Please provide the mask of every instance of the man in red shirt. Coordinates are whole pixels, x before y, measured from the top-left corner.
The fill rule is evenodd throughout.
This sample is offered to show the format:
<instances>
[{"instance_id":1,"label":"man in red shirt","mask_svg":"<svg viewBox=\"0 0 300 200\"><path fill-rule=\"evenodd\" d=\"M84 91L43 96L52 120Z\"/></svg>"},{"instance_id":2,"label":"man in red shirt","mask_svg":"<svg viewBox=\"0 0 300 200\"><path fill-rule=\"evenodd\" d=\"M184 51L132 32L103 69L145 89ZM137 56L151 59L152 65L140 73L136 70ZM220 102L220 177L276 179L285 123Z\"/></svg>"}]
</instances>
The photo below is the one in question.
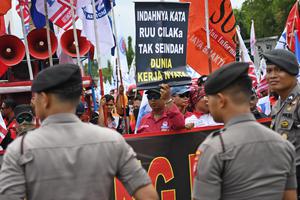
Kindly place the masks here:
<instances>
[{"instance_id":1,"label":"man in red shirt","mask_svg":"<svg viewBox=\"0 0 300 200\"><path fill-rule=\"evenodd\" d=\"M16 106L16 104L14 100L12 99L5 99L2 104L1 107L1 113L6 125L7 131L8 131L5 137L0 144L0 167L2 163L2 158L4 154L6 147L7 149L8 144L12 142L16 137L16 122L14 113L14 109Z\"/></svg>"},{"instance_id":2,"label":"man in red shirt","mask_svg":"<svg viewBox=\"0 0 300 200\"><path fill-rule=\"evenodd\" d=\"M170 87L166 84L162 84L160 89L151 89L146 92L150 107L152 108L152 112L145 115L142 119L139 127L137 132L140 133L155 132L159 132L177 130L185 127L183 114L182 114L174 103L171 97Z\"/></svg>"}]
</instances>

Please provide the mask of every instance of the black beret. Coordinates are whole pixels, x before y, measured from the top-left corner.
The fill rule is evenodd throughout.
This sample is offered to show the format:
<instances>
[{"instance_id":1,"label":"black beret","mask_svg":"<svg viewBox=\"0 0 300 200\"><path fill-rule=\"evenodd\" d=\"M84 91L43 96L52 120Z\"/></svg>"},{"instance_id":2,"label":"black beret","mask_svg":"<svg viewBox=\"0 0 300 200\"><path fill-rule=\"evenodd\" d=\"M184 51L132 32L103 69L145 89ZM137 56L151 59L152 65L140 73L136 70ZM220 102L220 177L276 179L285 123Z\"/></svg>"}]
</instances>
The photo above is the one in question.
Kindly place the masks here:
<instances>
[{"instance_id":1,"label":"black beret","mask_svg":"<svg viewBox=\"0 0 300 200\"><path fill-rule=\"evenodd\" d=\"M205 93L208 95L212 95L217 93L221 91L227 87L232 83L239 78L244 77L248 77L248 71L249 65L248 63L240 62L233 62L223 66L215 71L210 75L209 75L207 80L204 85L205 89Z\"/></svg>"},{"instance_id":2,"label":"black beret","mask_svg":"<svg viewBox=\"0 0 300 200\"><path fill-rule=\"evenodd\" d=\"M287 50L281 49L275 49L266 53L263 53L264 58L265 58L267 63L269 63L273 64L277 66L281 69L292 75L298 75L299 69L299 67L296 56L291 52Z\"/></svg>"},{"instance_id":3,"label":"black beret","mask_svg":"<svg viewBox=\"0 0 300 200\"><path fill-rule=\"evenodd\" d=\"M33 116L33 114L32 107L28 104L22 104L17 106L16 106L14 110L15 117L18 118L18 116L20 116L22 114L27 113Z\"/></svg>"},{"instance_id":4,"label":"black beret","mask_svg":"<svg viewBox=\"0 0 300 200\"><path fill-rule=\"evenodd\" d=\"M59 65L55 65L47 68L38 73L37 77L33 80L31 91L34 92L52 91L61 92L70 92L75 91L82 90L82 79L80 70L79 66L78 66L74 64L63 64Z\"/></svg>"},{"instance_id":5,"label":"black beret","mask_svg":"<svg viewBox=\"0 0 300 200\"><path fill-rule=\"evenodd\" d=\"M160 94L160 88L152 88L154 89L150 89L145 92L145 94L156 93Z\"/></svg>"}]
</instances>

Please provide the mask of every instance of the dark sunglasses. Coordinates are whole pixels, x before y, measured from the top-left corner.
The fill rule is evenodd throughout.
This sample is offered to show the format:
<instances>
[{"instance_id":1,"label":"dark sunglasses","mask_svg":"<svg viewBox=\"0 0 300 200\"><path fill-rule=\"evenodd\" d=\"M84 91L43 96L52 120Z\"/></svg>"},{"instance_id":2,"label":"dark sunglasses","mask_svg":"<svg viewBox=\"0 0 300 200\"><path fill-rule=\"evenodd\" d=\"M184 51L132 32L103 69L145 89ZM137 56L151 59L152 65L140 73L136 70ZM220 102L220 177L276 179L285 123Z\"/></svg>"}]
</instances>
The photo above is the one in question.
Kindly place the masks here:
<instances>
[{"instance_id":1,"label":"dark sunglasses","mask_svg":"<svg viewBox=\"0 0 300 200\"><path fill-rule=\"evenodd\" d=\"M157 100L160 99L161 95L157 93L151 93L147 95L147 99L150 100L155 99L153 100Z\"/></svg>"},{"instance_id":2,"label":"dark sunglasses","mask_svg":"<svg viewBox=\"0 0 300 200\"><path fill-rule=\"evenodd\" d=\"M22 123L25 121L28 122L32 122L33 118L33 116L29 114L23 114L19 116L16 118L17 123L21 124Z\"/></svg>"},{"instance_id":3,"label":"dark sunglasses","mask_svg":"<svg viewBox=\"0 0 300 200\"><path fill-rule=\"evenodd\" d=\"M177 95L181 98L186 98L184 97L189 98L190 94L189 92L186 92L182 94Z\"/></svg>"}]
</instances>

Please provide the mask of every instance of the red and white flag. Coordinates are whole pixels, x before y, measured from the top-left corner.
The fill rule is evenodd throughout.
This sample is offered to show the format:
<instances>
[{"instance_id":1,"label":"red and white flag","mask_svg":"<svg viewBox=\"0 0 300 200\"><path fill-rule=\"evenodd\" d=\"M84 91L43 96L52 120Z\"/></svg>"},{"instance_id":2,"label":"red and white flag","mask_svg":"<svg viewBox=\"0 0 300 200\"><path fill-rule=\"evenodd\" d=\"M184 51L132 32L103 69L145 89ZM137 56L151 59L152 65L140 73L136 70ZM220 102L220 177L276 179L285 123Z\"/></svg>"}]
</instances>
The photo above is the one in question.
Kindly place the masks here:
<instances>
[{"instance_id":1,"label":"red and white flag","mask_svg":"<svg viewBox=\"0 0 300 200\"><path fill-rule=\"evenodd\" d=\"M294 52L295 52L295 45L294 32L295 30L299 30L300 26L299 14L298 7L298 1L296 1L296 2L292 8L287 19L286 26L286 34L287 44L290 50ZM300 35L298 32L298 37L300 37Z\"/></svg>"},{"instance_id":2,"label":"red and white flag","mask_svg":"<svg viewBox=\"0 0 300 200\"><path fill-rule=\"evenodd\" d=\"M21 4L23 7L23 12L24 22L26 31L26 35L29 31L30 27L30 11L28 3L28 0L24 0L26 1L19 1L18 5L16 6L16 10L19 16L21 17L20 8Z\"/></svg>"},{"instance_id":3,"label":"red and white flag","mask_svg":"<svg viewBox=\"0 0 300 200\"><path fill-rule=\"evenodd\" d=\"M7 131L5 123L2 117L1 112L0 115L0 144L5 137L7 133Z\"/></svg>"},{"instance_id":4,"label":"red and white flag","mask_svg":"<svg viewBox=\"0 0 300 200\"><path fill-rule=\"evenodd\" d=\"M59 27L65 30L68 30L72 25L72 18L71 9L70 4L71 6L70 0L49 0L47 1L48 9L48 16L50 20L51 21ZM36 3L36 7L37 11L45 15L44 2L44 0L37 0ZM76 0L74 0L74 5L73 3L74 11L75 13L76 11ZM78 18L76 15L75 17L76 21Z\"/></svg>"},{"instance_id":5,"label":"red and white flag","mask_svg":"<svg viewBox=\"0 0 300 200\"><path fill-rule=\"evenodd\" d=\"M252 80L252 87L256 88L258 83L257 77L256 74L255 66L249 55L248 50L246 47L246 46L240 33L239 26L238 28L237 26L236 31L238 38L240 50L241 60L243 62L248 62L249 64L249 69L248 74L249 76Z\"/></svg>"}]
</instances>

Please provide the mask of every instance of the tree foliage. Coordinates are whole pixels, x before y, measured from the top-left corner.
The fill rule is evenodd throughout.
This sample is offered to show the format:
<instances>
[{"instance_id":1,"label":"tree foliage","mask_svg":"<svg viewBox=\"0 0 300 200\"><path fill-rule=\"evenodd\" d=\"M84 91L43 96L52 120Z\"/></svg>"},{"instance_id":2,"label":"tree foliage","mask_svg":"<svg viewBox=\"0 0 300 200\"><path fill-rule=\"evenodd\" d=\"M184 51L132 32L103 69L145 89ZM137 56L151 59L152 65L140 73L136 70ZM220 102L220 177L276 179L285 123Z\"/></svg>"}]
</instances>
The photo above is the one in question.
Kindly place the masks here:
<instances>
[{"instance_id":1,"label":"tree foliage","mask_svg":"<svg viewBox=\"0 0 300 200\"><path fill-rule=\"evenodd\" d=\"M128 44L126 51L127 62L130 69L131 64L132 64L134 58L134 54L135 54L133 50L132 43L132 38L130 35L127 40L127 44Z\"/></svg>"},{"instance_id":2,"label":"tree foliage","mask_svg":"<svg viewBox=\"0 0 300 200\"><path fill-rule=\"evenodd\" d=\"M245 39L250 37L251 21L253 18L255 25L256 38L273 36L275 35L280 36L284 29L287 18L290 10L296 1L294 0L246 0L243 4L240 10L234 10L235 15L237 24L240 26L242 35Z\"/></svg>"}]
</instances>

